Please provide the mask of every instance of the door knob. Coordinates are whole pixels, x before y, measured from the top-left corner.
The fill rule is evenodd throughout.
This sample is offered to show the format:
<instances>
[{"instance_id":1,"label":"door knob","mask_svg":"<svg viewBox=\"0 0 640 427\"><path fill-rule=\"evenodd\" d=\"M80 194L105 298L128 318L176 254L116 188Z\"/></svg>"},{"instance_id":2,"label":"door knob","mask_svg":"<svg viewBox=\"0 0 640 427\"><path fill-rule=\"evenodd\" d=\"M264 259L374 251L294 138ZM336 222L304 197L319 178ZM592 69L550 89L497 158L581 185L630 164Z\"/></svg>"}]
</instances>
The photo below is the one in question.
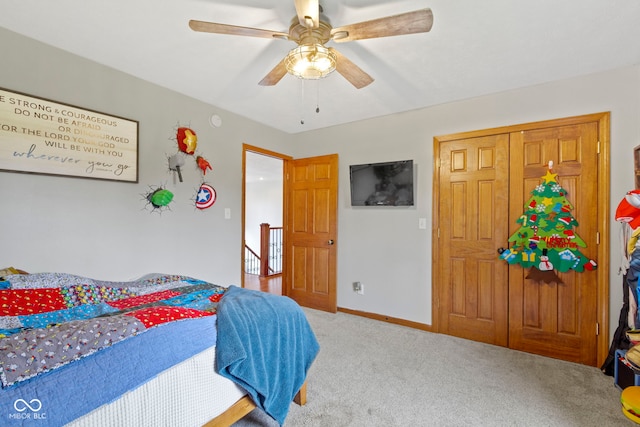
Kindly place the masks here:
<instances>
[{"instance_id":1,"label":"door knob","mask_svg":"<svg viewBox=\"0 0 640 427\"><path fill-rule=\"evenodd\" d=\"M335 244L334 243L334 241L335 240L332 239L328 240L328 244L331 245Z\"/></svg>"},{"instance_id":2,"label":"door knob","mask_svg":"<svg viewBox=\"0 0 640 427\"><path fill-rule=\"evenodd\" d=\"M497 252L500 254L502 254L506 249L502 247L501 247L497 249Z\"/></svg>"}]
</instances>

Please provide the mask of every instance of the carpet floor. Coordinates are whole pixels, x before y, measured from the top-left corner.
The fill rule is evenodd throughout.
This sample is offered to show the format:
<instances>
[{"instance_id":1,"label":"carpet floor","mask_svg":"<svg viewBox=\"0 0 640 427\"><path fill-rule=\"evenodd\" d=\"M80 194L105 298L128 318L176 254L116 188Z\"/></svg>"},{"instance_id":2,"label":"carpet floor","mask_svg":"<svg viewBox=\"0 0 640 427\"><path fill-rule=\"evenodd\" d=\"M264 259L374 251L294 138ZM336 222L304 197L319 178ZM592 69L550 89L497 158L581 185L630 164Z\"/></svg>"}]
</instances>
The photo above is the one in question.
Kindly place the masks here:
<instances>
[{"instance_id":1,"label":"carpet floor","mask_svg":"<svg viewBox=\"0 0 640 427\"><path fill-rule=\"evenodd\" d=\"M308 403L303 407L292 404L284 427L311 426L588 426L598 427L635 425L622 414L619 401L620 391L614 386L613 378L605 375L597 368L552 359L444 335L431 333L342 313L332 314L304 308L305 312L322 348L308 375ZM277 426L276 422L257 408L234 427Z\"/></svg>"}]
</instances>

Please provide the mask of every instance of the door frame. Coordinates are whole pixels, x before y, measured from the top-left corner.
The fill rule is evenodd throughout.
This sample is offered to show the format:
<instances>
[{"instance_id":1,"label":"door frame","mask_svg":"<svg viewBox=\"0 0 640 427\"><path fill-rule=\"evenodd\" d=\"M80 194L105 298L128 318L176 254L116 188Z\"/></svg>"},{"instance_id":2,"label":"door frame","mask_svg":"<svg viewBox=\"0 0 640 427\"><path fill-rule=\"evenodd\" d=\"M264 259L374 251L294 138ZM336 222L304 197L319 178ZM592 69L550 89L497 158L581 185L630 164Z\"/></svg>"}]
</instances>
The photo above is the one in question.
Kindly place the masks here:
<instances>
[{"instance_id":1,"label":"door frame","mask_svg":"<svg viewBox=\"0 0 640 427\"><path fill-rule=\"evenodd\" d=\"M439 254L437 250L439 237L440 163L440 143L454 140L539 129L547 127L555 127L590 122L598 122L598 138L599 142L598 159L598 198L599 204L597 222L599 236L597 248L597 257L598 267L595 273L597 277L597 298L596 307L599 332L596 338L597 366L601 366L607 357L609 349L609 286L610 252L609 246L610 238L610 194L609 190L610 182L610 112L597 113L487 129L433 137L433 164L432 255L432 327L434 332L440 332L439 315L441 285L438 279Z\"/></svg>"},{"instance_id":2,"label":"door frame","mask_svg":"<svg viewBox=\"0 0 640 427\"><path fill-rule=\"evenodd\" d=\"M242 146L242 189L241 212L242 219L241 222L241 246L240 251L241 267L241 287L245 288L245 274L244 270L245 264L245 251L244 247L245 241L245 224L246 202L246 153L249 152L283 160L283 186L282 190L283 198L283 205L282 209L283 219L283 225L287 223L289 213L287 208L288 204L288 198L286 194L286 173L288 166L288 161L292 160L292 157L284 154L243 143ZM287 272L286 271L285 258L286 253L283 253L282 278L283 284L285 280ZM282 290L283 295L287 295L284 286ZM286 251L286 245L283 245L283 251Z\"/></svg>"}]
</instances>

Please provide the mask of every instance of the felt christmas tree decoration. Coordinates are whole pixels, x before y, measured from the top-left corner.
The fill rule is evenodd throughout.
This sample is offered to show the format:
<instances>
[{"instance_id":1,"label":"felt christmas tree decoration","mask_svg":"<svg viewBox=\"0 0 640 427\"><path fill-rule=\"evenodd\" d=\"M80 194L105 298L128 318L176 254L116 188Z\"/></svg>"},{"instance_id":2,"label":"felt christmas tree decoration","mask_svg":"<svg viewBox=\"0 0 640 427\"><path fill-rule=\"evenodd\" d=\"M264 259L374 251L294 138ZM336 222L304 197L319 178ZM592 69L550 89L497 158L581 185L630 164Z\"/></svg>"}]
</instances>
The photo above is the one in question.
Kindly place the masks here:
<instances>
[{"instance_id":1,"label":"felt christmas tree decoration","mask_svg":"<svg viewBox=\"0 0 640 427\"><path fill-rule=\"evenodd\" d=\"M525 204L525 210L516 222L520 224L520 228L510 236L511 247L500 254L500 258L511 264L519 264L525 268L530 268L527 278L538 281L563 283L555 271L564 272L571 270L578 272L597 268L596 262L587 258L580 252L579 248L583 248L587 245L573 229L579 224L572 214L573 207L567 198L567 191L557 182L557 174L552 173L552 162L541 182L531 193L531 197Z\"/></svg>"}]
</instances>

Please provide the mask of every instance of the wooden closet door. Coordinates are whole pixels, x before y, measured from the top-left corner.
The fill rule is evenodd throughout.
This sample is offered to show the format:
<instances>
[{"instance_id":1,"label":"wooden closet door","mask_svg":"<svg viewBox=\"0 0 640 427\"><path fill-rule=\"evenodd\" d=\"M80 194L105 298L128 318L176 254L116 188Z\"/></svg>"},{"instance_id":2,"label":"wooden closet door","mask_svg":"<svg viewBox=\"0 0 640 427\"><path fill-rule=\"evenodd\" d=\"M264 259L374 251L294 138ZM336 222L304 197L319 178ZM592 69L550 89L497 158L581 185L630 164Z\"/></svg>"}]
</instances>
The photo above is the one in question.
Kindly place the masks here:
<instances>
[{"instance_id":1,"label":"wooden closet door","mask_svg":"<svg viewBox=\"0 0 640 427\"><path fill-rule=\"evenodd\" d=\"M440 162L439 180L440 184L438 257L439 317L440 332L487 343L506 346L508 329L508 265L498 258L497 248L508 240L508 134L503 134L454 140L441 143L439 152Z\"/></svg>"},{"instance_id":2,"label":"wooden closet door","mask_svg":"<svg viewBox=\"0 0 640 427\"><path fill-rule=\"evenodd\" d=\"M609 346L609 222L609 112L434 137L434 153L436 160L434 174L434 220L433 253L434 325L436 331L484 342L507 346L514 349L594 366L602 364L607 357ZM572 214L579 224L573 231L585 241L587 248L580 248L582 254L598 263L597 271L558 273L564 284L546 283L525 279L529 269L502 261L492 264L498 257L496 249L509 246L508 238L521 226L516 222L525 210L525 202L546 173L549 160L553 161L558 183L568 192L567 199L573 206ZM484 154L476 154L490 146L495 146L495 164L481 160ZM490 199L480 194L479 188L492 188L496 195L491 208L481 201ZM493 222L487 220L485 212L492 212ZM491 233L474 231L492 229Z\"/></svg>"},{"instance_id":3,"label":"wooden closet door","mask_svg":"<svg viewBox=\"0 0 640 427\"><path fill-rule=\"evenodd\" d=\"M596 365L597 305L597 276L595 271L558 273L564 284L538 282L525 278L529 270L515 265L509 268L509 344L510 348L589 365ZM515 221L524 211L524 204L547 171L549 160L553 161L553 173L557 174L557 181L567 192L567 199L574 207L572 214L579 224L574 230L586 243L587 248L581 248L581 252L590 259L597 259L598 175L598 122L591 122L543 129L514 132L510 134L510 235L520 227Z\"/></svg>"}]
</instances>

